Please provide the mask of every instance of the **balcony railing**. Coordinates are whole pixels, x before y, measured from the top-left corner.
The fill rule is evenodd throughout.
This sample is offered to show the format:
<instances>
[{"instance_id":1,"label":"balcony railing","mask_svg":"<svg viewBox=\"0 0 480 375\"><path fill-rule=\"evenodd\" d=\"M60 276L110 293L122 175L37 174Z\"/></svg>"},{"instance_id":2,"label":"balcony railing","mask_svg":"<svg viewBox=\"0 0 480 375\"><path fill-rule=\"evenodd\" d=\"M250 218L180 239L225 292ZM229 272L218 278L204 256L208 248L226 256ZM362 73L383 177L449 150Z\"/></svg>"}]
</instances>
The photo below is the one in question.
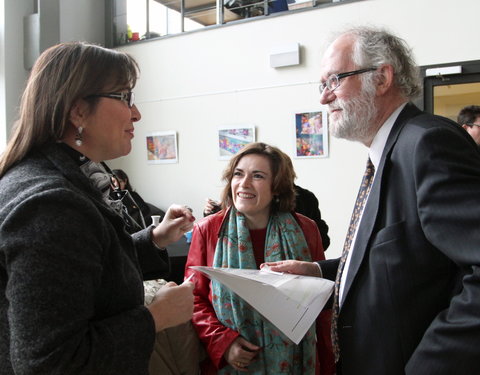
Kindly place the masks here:
<instances>
[{"instance_id":1,"label":"balcony railing","mask_svg":"<svg viewBox=\"0 0 480 375\"><path fill-rule=\"evenodd\" d=\"M111 46L117 46L139 41L220 25L243 20L269 16L269 15L316 8L342 2L361 1L359 0L106 0L110 3L107 17L111 17L111 40L108 41Z\"/></svg>"}]
</instances>

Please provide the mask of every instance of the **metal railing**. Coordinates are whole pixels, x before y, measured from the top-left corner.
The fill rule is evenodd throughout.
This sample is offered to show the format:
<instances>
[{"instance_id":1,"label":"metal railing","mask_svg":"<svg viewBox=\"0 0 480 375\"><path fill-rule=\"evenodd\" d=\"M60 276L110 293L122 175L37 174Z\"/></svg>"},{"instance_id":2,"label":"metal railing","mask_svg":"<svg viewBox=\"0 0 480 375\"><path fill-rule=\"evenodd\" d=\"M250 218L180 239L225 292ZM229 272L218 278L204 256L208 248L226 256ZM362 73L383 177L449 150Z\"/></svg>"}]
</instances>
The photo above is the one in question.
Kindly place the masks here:
<instances>
[{"instance_id":1,"label":"metal railing","mask_svg":"<svg viewBox=\"0 0 480 375\"><path fill-rule=\"evenodd\" d=\"M250 19L265 17L274 14L287 14L293 11L302 11L315 8L362 0L145 0L145 8L146 30L142 31L141 36L137 35L132 39L129 34L129 30L126 24L126 14L117 14L119 9L126 9L127 1L135 1L138 5L141 0L107 0L107 25L110 25L111 39L106 41L112 46L124 45L128 43L176 34L195 29L202 29L207 27L223 25L227 23ZM174 31L167 30L162 33L151 29L151 20L153 16L151 3L165 7L166 17L165 22L168 26L169 19L168 12L177 12L179 20L179 27ZM194 25L186 31L187 22Z\"/></svg>"}]
</instances>

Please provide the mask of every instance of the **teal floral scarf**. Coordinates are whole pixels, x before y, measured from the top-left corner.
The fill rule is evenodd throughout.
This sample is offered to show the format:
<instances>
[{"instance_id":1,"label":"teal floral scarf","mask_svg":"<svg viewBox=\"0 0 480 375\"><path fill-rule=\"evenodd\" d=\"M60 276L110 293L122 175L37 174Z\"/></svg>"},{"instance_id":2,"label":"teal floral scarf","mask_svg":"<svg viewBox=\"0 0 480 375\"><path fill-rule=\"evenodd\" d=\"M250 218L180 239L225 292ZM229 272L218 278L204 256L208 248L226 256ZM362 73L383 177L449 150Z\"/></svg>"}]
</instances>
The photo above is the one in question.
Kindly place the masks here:
<instances>
[{"instance_id":1,"label":"teal floral scarf","mask_svg":"<svg viewBox=\"0 0 480 375\"><path fill-rule=\"evenodd\" d=\"M244 301L232 292L217 282L212 280L213 305L219 320L226 326L239 332L241 336L250 342L263 348L248 367L248 373L257 375L270 374L284 374L299 375L314 374L316 358L315 323L309 330L299 345L295 344ZM257 269L249 231L246 224L245 216L232 207L221 229L212 266L247 269ZM265 248L265 261L276 261L288 259L311 261L311 257L305 237L299 225L290 213L278 213L271 215L267 228ZM232 366L228 365L217 373L222 374L245 374L236 371Z\"/></svg>"}]
</instances>

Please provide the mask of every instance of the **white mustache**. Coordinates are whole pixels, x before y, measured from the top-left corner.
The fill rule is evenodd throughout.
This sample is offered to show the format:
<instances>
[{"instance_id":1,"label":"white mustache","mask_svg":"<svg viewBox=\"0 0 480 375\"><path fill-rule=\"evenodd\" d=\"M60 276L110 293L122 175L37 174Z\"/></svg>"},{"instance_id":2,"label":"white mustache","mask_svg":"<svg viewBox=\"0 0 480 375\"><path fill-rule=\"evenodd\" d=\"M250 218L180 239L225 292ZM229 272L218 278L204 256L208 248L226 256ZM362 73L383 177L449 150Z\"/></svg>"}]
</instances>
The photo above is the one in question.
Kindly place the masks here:
<instances>
[{"instance_id":1,"label":"white mustache","mask_svg":"<svg viewBox=\"0 0 480 375\"><path fill-rule=\"evenodd\" d=\"M327 107L327 111L330 115L334 110L343 110L344 108L341 104L336 101L328 105Z\"/></svg>"}]
</instances>

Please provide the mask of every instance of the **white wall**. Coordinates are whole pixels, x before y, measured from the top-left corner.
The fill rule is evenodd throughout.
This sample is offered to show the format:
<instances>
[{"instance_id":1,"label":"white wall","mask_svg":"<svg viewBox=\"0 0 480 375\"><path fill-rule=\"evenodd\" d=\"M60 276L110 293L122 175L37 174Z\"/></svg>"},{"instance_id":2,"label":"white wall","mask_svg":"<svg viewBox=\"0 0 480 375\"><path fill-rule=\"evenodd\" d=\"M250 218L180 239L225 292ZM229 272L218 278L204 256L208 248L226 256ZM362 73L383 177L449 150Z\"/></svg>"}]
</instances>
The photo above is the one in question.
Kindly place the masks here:
<instances>
[{"instance_id":1,"label":"white wall","mask_svg":"<svg viewBox=\"0 0 480 375\"><path fill-rule=\"evenodd\" d=\"M138 106L144 118L136 126L133 150L129 156L110 162L110 166L125 168L134 186L146 200L164 208L173 203L189 204L200 219L205 197L218 197L222 185L219 177L227 162L217 160L216 130L218 126L238 124L254 124L257 128L257 140L273 144L292 154L294 112L320 109L317 85L322 43L331 31L349 24L367 23L387 27L409 42L420 65L480 59L478 16L480 6L477 0L401 0L369 0L224 27L123 47L137 59L141 68L141 77L135 90ZM340 254L367 153L362 145L332 138L330 140L330 157L323 159L293 159L298 177L298 184L313 191L319 199L322 215L329 225L332 243L326 257L332 258ZM178 135L179 164L148 165L146 161L145 136L151 131L176 130ZM302 62L300 66L277 69L269 68L269 51L272 46L286 42L299 42L302 47Z\"/></svg>"},{"instance_id":2,"label":"white wall","mask_svg":"<svg viewBox=\"0 0 480 375\"><path fill-rule=\"evenodd\" d=\"M23 91L29 71L25 70L23 61L24 47L23 22L24 16L32 14L36 11L35 6L37 0L0 0L0 152L2 152L14 121L16 119L20 97ZM60 7L60 34L55 42L62 41L84 40L104 44L105 38L105 0L58 0Z\"/></svg>"},{"instance_id":3,"label":"white wall","mask_svg":"<svg viewBox=\"0 0 480 375\"><path fill-rule=\"evenodd\" d=\"M86 41L98 43L104 45L105 43L105 1L93 0L60 0L60 39L62 42L75 41Z\"/></svg>"},{"instance_id":4,"label":"white wall","mask_svg":"<svg viewBox=\"0 0 480 375\"><path fill-rule=\"evenodd\" d=\"M0 152L3 151L9 132L12 123L16 117L19 101L28 73L23 67L23 16L34 12L34 4L32 0L17 0L15 1L7 0L0 3L2 16L1 20L2 24L1 28L3 33L0 36L0 88L1 92L0 97Z\"/></svg>"},{"instance_id":5,"label":"white wall","mask_svg":"<svg viewBox=\"0 0 480 375\"><path fill-rule=\"evenodd\" d=\"M3 152L6 142L7 135L6 132L6 110L5 105L1 104L1 103L5 103L5 96L6 92L5 85L5 52L4 48L0 48L0 149L0 153ZM5 21L4 0L0 0L0 45L5 44Z\"/></svg>"}]
</instances>

